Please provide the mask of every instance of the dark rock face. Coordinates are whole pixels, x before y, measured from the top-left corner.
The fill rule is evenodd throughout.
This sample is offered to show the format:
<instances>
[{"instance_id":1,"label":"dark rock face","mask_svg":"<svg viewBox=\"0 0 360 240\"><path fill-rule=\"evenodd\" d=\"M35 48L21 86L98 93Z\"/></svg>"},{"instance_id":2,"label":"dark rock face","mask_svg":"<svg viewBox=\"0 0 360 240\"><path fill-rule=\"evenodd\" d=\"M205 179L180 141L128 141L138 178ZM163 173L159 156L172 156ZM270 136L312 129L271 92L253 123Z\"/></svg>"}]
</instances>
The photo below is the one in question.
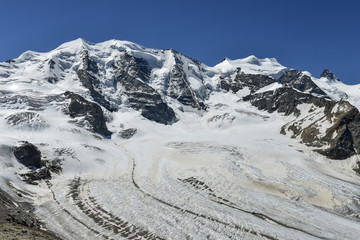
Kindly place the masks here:
<instances>
[{"instance_id":1,"label":"dark rock face","mask_svg":"<svg viewBox=\"0 0 360 240\"><path fill-rule=\"evenodd\" d=\"M316 97L312 95L299 92L291 88L288 87L284 88L279 88L274 91L270 91L266 92L247 96L242 99L245 101L249 101L255 106L261 110L265 110L271 113L277 111L283 113L287 116L293 113L297 116L300 114L300 110L295 107L301 104L306 103L313 104L318 107L323 107L328 101L323 98Z\"/></svg>"},{"instance_id":2,"label":"dark rock face","mask_svg":"<svg viewBox=\"0 0 360 240\"><path fill-rule=\"evenodd\" d=\"M54 84L58 82L59 80L56 75L52 75L54 76L50 76L46 77L46 80L50 83ZM49 65L50 71L54 69L55 69L55 64L56 64L54 60L52 59L51 59L46 63Z\"/></svg>"},{"instance_id":3,"label":"dark rock face","mask_svg":"<svg viewBox=\"0 0 360 240\"><path fill-rule=\"evenodd\" d=\"M163 101L159 93L154 89L144 82L138 77L144 74L138 71L140 68L135 58L125 53L117 63L117 70L115 76L115 81L119 83L123 86L123 92L127 95L130 106L135 109L142 112L141 113L145 118L164 124L170 124L175 121L175 114L173 110Z\"/></svg>"},{"instance_id":4,"label":"dark rock face","mask_svg":"<svg viewBox=\"0 0 360 240\"><path fill-rule=\"evenodd\" d=\"M102 106L106 109L112 112L113 111L115 110L111 105L104 97L103 95L96 90L95 91L95 87L99 87L100 85L100 83L98 79L90 74L87 70L80 69L76 71L77 75L84 87L85 87L90 90L90 94L93 99Z\"/></svg>"},{"instance_id":5,"label":"dark rock face","mask_svg":"<svg viewBox=\"0 0 360 240\"><path fill-rule=\"evenodd\" d=\"M41 160L41 152L37 147L30 143L24 142L20 147L14 147L13 152L18 161L30 169L31 171L21 174L20 175L23 181L29 184L36 185L38 184L37 181L42 180L51 179L51 172L57 173L57 174L61 173L62 169L60 160L47 161Z\"/></svg>"},{"instance_id":6,"label":"dark rock face","mask_svg":"<svg viewBox=\"0 0 360 240\"><path fill-rule=\"evenodd\" d=\"M23 112L15 113L10 115L5 118L6 122L11 126L15 127L22 126L26 126L35 129L40 129L44 128L47 124L45 121L38 113L26 111L27 112Z\"/></svg>"},{"instance_id":7,"label":"dark rock face","mask_svg":"<svg viewBox=\"0 0 360 240\"><path fill-rule=\"evenodd\" d=\"M356 173L360 175L360 161L359 160L355 163L355 167L354 165L353 169Z\"/></svg>"},{"instance_id":8,"label":"dark rock face","mask_svg":"<svg viewBox=\"0 0 360 240\"><path fill-rule=\"evenodd\" d=\"M48 62L50 69L54 69L55 65L55 63L51 58Z\"/></svg>"},{"instance_id":9,"label":"dark rock face","mask_svg":"<svg viewBox=\"0 0 360 240\"><path fill-rule=\"evenodd\" d=\"M7 193L1 189L0 190L0 221L5 220L9 222L14 223L20 224L28 227L39 228L40 228L40 224L39 222L35 217L33 213L34 209L33 208L29 203L17 201L13 198ZM15 201L17 205L14 204Z\"/></svg>"},{"instance_id":10,"label":"dark rock face","mask_svg":"<svg viewBox=\"0 0 360 240\"><path fill-rule=\"evenodd\" d=\"M97 74L99 70L97 65L95 61L90 58L87 50L85 49L83 49L81 53L82 60L83 62L84 70Z\"/></svg>"},{"instance_id":11,"label":"dark rock face","mask_svg":"<svg viewBox=\"0 0 360 240\"><path fill-rule=\"evenodd\" d=\"M14 63L16 61L12 59L9 59L4 62L9 63Z\"/></svg>"},{"instance_id":12,"label":"dark rock face","mask_svg":"<svg viewBox=\"0 0 360 240\"><path fill-rule=\"evenodd\" d=\"M302 104L310 104L315 107L320 108L324 108L322 117L305 128L299 127L304 119L299 119L295 121L290 125L283 126L282 133L288 130L293 132L293 137L300 137L303 143L312 147L318 147L330 146L326 149L318 149L316 151L332 159L345 159L360 152L360 114L357 108L353 107L350 103L343 101L338 102L334 101L330 101L323 98L299 92L291 88L281 88L276 90L247 96L242 99L249 102L261 110L265 110L269 112L273 112L277 111L286 115L294 114L296 116L300 116L300 110L296 107ZM317 124L320 120L325 121L331 125L326 131L324 136L320 135L319 127Z\"/></svg>"},{"instance_id":13,"label":"dark rock face","mask_svg":"<svg viewBox=\"0 0 360 240\"><path fill-rule=\"evenodd\" d=\"M336 77L330 70L326 69L325 68L321 75L321 77L322 77L326 78L331 81L339 81Z\"/></svg>"},{"instance_id":14,"label":"dark rock face","mask_svg":"<svg viewBox=\"0 0 360 240\"><path fill-rule=\"evenodd\" d=\"M47 101L45 100L41 101L43 100L36 99L23 95L14 95L10 93L12 92L1 91L0 89L0 94L2 94L2 96L0 96L0 106L1 106L12 109L24 109L36 111L44 111L43 106Z\"/></svg>"},{"instance_id":15,"label":"dark rock face","mask_svg":"<svg viewBox=\"0 0 360 240\"><path fill-rule=\"evenodd\" d=\"M59 81L57 77L47 77L46 80L50 83L54 84L58 82Z\"/></svg>"},{"instance_id":16,"label":"dark rock face","mask_svg":"<svg viewBox=\"0 0 360 240\"><path fill-rule=\"evenodd\" d=\"M328 112L327 116L329 119L333 118L335 119L332 127L328 129L324 137L324 141L330 144L330 148L324 151L319 151L319 153L334 159L345 159L355 154L360 152L360 114L357 108L353 107L352 105L345 101L341 101L339 104L348 108L345 112L336 113L330 113L333 108L324 110ZM333 134L337 136L333 140L332 138Z\"/></svg>"},{"instance_id":17,"label":"dark rock face","mask_svg":"<svg viewBox=\"0 0 360 240\"><path fill-rule=\"evenodd\" d=\"M250 89L251 93L253 93L261 88L276 82L276 80L270 77L265 75L253 74L246 74L242 72L240 68L238 68L236 77L232 80L233 79L222 79L220 82L220 88L230 92L230 90L234 93L246 87Z\"/></svg>"},{"instance_id":18,"label":"dark rock face","mask_svg":"<svg viewBox=\"0 0 360 240\"><path fill-rule=\"evenodd\" d=\"M290 86L302 92L317 94L319 95L326 96L325 92L324 92L313 82L309 76L305 75L299 71L295 70L291 70L287 72L279 79L280 83Z\"/></svg>"},{"instance_id":19,"label":"dark rock face","mask_svg":"<svg viewBox=\"0 0 360 240\"><path fill-rule=\"evenodd\" d=\"M137 130L136 128L128 128L130 129L125 129L119 132L119 134L122 138L126 139L130 139L132 137L136 134Z\"/></svg>"},{"instance_id":20,"label":"dark rock face","mask_svg":"<svg viewBox=\"0 0 360 240\"><path fill-rule=\"evenodd\" d=\"M119 77L123 77L125 78L129 76L140 79L144 82L148 82L150 78L151 71L152 69L151 68L146 61L140 58L137 58L131 55L126 52L124 52L124 53L116 63L116 64L115 68L118 69L117 74Z\"/></svg>"},{"instance_id":21,"label":"dark rock face","mask_svg":"<svg viewBox=\"0 0 360 240\"><path fill-rule=\"evenodd\" d=\"M41 153L37 147L30 143L26 142L20 146L14 148L14 155L20 163L26 166L27 167L31 167L40 168L45 165L44 164L41 159Z\"/></svg>"},{"instance_id":22,"label":"dark rock face","mask_svg":"<svg viewBox=\"0 0 360 240\"><path fill-rule=\"evenodd\" d=\"M98 73L99 70L97 65L95 61L94 61L89 57L88 52L87 50L83 50L82 53L82 57L83 65L84 69L77 69L76 73L79 79L85 88L87 88L90 92L91 97L95 100L94 101L98 103L106 109L112 112L113 111L115 110L111 105L104 97L101 93L100 88L100 81L93 75L97 73Z\"/></svg>"},{"instance_id":23,"label":"dark rock face","mask_svg":"<svg viewBox=\"0 0 360 240\"><path fill-rule=\"evenodd\" d=\"M54 160L46 162L46 166L49 171L54 173L59 174L62 172L61 160L59 159L55 159L57 160Z\"/></svg>"},{"instance_id":24,"label":"dark rock face","mask_svg":"<svg viewBox=\"0 0 360 240\"><path fill-rule=\"evenodd\" d=\"M72 118L85 116L85 120L88 121L91 126L93 131L102 135L106 137L111 137L111 132L107 128L105 119L101 107L95 103L87 101L81 96L71 92L65 92L65 96L71 100L70 104L68 108L69 114Z\"/></svg>"},{"instance_id":25,"label":"dark rock face","mask_svg":"<svg viewBox=\"0 0 360 240\"><path fill-rule=\"evenodd\" d=\"M38 185L37 181L44 180L50 180L51 178L51 174L49 168L45 167L26 173L20 174L20 177L21 175L23 181L29 184L34 185Z\"/></svg>"},{"instance_id":26,"label":"dark rock face","mask_svg":"<svg viewBox=\"0 0 360 240\"><path fill-rule=\"evenodd\" d=\"M34 207L29 203L24 201L23 196L25 193L17 192L15 189L15 195L11 195L0 188L0 231L1 239L26 239L49 240L61 240L50 232L40 230L42 224L35 216L34 211Z\"/></svg>"},{"instance_id":27,"label":"dark rock face","mask_svg":"<svg viewBox=\"0 0 360 240\"><path fill-rule=\"evenodd\" d=\"M178 100L180 103L199 109L204 109L205 105L200 101L198 99L193 91L190 86L190 83L188 82L186 74L183 68L183 64L181 60L174 54L175 60L175 64L172 69L170 73L169 81L168 82L167 95L173 98Z\"/></svg>"}]
</instances>

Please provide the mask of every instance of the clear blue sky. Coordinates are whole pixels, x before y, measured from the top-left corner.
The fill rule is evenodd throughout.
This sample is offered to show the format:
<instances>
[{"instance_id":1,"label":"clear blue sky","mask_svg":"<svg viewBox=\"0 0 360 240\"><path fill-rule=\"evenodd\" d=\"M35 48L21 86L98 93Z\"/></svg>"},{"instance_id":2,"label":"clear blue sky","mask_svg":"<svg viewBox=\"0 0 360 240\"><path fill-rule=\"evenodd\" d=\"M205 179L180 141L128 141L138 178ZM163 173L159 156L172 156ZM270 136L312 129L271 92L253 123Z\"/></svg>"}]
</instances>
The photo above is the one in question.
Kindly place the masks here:
<instances>
[{"instance_id":1,"label":"clear blue sky","mask_svg":"<svg viewBox=\"0 0 360 240\"><path fill-rule=\"evenodd\" d=\"M318 77L324 68L328 68L344 82L351 84L360 84L360 77L358 73L360 69L360 1L340 0L336 1L328 0L251 0L245 1L237 0L225 1L169 0L165 1L149 0L113 0L89 0L85 1L73 0L52 1L46 0L0 0L0 61L15 58L27 49L42 52L52 50L62 43L81 37L91 42L99 42L111 39L127 40L152 48L172 48L205 63L211 67L226 57L233 59L246 57L252 54L260 58L274 57L285 66L308 71Z\"/></svg>"}]
</instances>

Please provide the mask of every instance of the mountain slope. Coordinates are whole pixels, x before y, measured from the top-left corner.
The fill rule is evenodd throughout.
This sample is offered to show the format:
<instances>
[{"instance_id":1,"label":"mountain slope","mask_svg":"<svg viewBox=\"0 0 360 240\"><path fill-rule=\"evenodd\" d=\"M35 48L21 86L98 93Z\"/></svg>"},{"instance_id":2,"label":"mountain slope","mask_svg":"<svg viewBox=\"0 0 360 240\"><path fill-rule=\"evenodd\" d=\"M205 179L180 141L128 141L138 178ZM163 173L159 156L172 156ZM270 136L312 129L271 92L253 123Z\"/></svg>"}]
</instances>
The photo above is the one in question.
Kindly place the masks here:
<instances>
[{"instance_id":1,"label":"mountain slope","mask_svg":"<svg viewBox=\"0 0 360 240\"><path fill-rule=\"evenodd\" d=\"M308 73L284 67L273 58L259 59L254 56L236 60L225 59L214 67L207 66L172 49L166 50L149 49L130 42L114 40L96 44L78 38L47 53L26 52L17 58L0 64L0 145L1 189L15 199L33 207L33 215L42 227L65 239L333 239L355 239L360 233L359 213L360 209L358 180L360 141L359 86L348 86L342 83L327 69L319 80Z\"/></svg>"}]
</instances>

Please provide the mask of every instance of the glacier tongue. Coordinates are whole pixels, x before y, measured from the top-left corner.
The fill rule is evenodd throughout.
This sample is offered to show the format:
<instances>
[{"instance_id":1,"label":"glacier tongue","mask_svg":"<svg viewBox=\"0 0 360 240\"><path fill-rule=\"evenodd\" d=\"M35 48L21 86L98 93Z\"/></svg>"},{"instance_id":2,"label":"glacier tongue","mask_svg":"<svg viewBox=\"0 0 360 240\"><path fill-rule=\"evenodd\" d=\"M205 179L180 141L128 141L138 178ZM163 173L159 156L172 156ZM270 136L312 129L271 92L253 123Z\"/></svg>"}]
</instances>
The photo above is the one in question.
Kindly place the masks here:
<instances>
[{"instance_id":1,"label":"glacier tongue","mask_svg":"<svg viewBox=\"0 0 360 240\"><path fill-rule=\"evenodd\" d=\"M32 206L28 219L39 220L34 226L49 230L63 239L356 239L360 235L359 158L360 143L359 120L359 86L349 86L324 76L318 80L307 73L284 67L273 58L259 59L254 56L236 60L226 59L212 68L173 50L149 49L131 42L114 40L96 44L78 38L47 53L26 52L16 59L0 64L0 188L13 203L5 205L12 217L25 203ZM25 143L39 150L42 166L23 166L25 153L14 155L13 148ZM41 176L27 184L23 176Z\"/></svg>"}]
</instances>

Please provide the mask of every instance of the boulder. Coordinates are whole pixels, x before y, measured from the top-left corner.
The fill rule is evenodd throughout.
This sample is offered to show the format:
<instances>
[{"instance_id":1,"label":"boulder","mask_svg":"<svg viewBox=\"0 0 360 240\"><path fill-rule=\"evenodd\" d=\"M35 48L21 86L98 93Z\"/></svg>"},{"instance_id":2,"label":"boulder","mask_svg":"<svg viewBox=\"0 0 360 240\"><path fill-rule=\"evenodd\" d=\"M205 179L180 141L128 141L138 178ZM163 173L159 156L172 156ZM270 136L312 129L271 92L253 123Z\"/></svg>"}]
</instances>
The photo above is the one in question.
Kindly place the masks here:
<instances>
[{"instance_id":1,"label":"boulder","mask_svg":"<svg viewBox=\"0 0 360 240\"><path fill-rule=\"evenodd\" d=\"M15 147L14 148L14 155L19 162L27 167L41 168L44 164L44 163L41 159L41 153L37 147L30 143L26 142L24 142L21 146Z\"/></svg>"},{"instance_id":2,"label":"boulder","mask_svg":"<svg viewBox=\"0 0 360 240\"><path fill-rule=\"evenodd\" d=\"M88 101L79 95L72 92L66 91L65 96L70 99L70 103L68 107L68 111L69 115L73 118L78 117L83 117L91 125L93 132L99 133L105 137L110 138L112 134L107 128L106 121L101 108L98 104Z\"/></svg>"}]
</instances>

